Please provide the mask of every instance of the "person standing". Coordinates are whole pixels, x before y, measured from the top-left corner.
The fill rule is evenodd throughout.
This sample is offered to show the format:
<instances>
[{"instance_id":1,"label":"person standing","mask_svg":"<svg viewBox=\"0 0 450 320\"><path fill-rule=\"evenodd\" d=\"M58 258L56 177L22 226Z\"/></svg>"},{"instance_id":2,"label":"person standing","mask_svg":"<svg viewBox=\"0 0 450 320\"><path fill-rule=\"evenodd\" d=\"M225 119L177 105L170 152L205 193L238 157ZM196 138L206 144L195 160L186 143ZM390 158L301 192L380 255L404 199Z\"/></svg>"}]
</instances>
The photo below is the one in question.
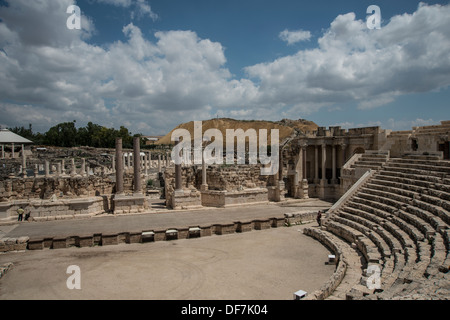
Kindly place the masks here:
<instances>
[{"instance_id":1,"label":"person standing","mask_svg":"<svg viewBox=\"0 0 450 320\"><path fill-rule=\"evenodd\" d=\"M22 206L18 208L17 211L18 217L18 221L22 221L23 220L23 216L24 210Z\"/></svg>"},{"instance_id":2,"label":"person standing","mask_svg":"<svg viewBox=\"0 0 450 320\"><path fill-rule=\"evenodd\" d=\"M320 228L321 224L321 220L322 214L321 216L321 212L319 209L317 216L317 222Z\"/></svg>"}]
</instances>

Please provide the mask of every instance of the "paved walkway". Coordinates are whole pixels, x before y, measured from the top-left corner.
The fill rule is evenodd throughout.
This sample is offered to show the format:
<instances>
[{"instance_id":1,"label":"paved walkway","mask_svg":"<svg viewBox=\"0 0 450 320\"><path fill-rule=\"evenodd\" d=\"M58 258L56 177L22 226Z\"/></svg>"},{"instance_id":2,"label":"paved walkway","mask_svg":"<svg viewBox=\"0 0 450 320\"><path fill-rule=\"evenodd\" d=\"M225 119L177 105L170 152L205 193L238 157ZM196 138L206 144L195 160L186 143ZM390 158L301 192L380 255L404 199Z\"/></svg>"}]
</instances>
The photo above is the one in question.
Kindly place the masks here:
<instances>
[{"instance_id":1,"label":"paved walkway","mask_svg":"<svg viewBox=\"0 0 450 320\"><path fill-rule=\"evenodd\" d=\"M41 222L19 222L11 224L0 225L0 237L6 237L17 238L21 236L27 236L31 238L64 237L86 234L124 232L187 227L202 225L226 223L266 218L283 217L285 213L315 211L331 207L332 203L315 199L293 200L281 203L272 203L259 205L243 206L224 208L210 208L195 210L161 210L156 213L151 213L120 215L111 215L107 214L85 219L60 220Z\"/></svg>"}]
</instances>

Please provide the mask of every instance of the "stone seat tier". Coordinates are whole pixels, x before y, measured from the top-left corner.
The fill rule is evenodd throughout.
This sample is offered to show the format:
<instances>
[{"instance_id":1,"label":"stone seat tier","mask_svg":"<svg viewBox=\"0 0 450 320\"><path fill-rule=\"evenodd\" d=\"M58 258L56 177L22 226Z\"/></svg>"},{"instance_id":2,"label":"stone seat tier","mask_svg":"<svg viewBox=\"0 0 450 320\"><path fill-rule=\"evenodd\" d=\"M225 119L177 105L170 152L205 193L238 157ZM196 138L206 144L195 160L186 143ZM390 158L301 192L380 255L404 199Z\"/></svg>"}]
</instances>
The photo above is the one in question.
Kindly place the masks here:
<instances>
[{"instance_id":1,"label":"stone seat tier","mask_svg":"<svg viewBox=\"0 0 450 320\"><path fill-rule=\"evenodd\" d=\"M372 189L367 193L378 195L389 199L383 199L384 203L390 204L392 206L398 209L400 209L408 205L412 205L417 206L432 213L442 219L443 223L443 227L447 228L450 224L450 212L447 210L450 210L450 202L444 199L439 198L428 195L423 194L413 197L409 197L390 192L381 191L379 190Z\"/></svg>"},{"instance_id":2,"label":"stone seat tier","mask_svg":"<svg viewBox=\"0 0 450 320\"><path fill-rule=\"evenodd\" d=\"M442 173L446 174L450 174L450 167L444 165L445 163L421 163L399 162L392 161L388 163L390 167L399 167L403 168L419 170L424 171L429 171Z\"/></svg>"},{"instance_id":3,"label":"stone seat tier","mask_svg":"<svg viewBox=\"0 0 450 320\"><path fill-rule=\"evenodd\" d=\"M327 247L335 254L338 261L338 269L342 262L342 264L344 272L335 272L332 277L333 283L331 288L325 288L319 292L307 296L306 299L335 299L342 300L346 299L346 295L351 289L359 283L362 276L362 267L360 257L355 249L354 249L346 242L329 232L314 228L305 228L303 231L305 235L311 236L322 243ZM330 291L331 295L325 293L324 291Z\"/></svg>"},{"instance_id":4,"label":"stone seat tier","mask_svg":"<svg viewBox=\"0 0 450 320\"><path fill-rule=\"evenodd\" d=\"M357 250L364 259L360 263L363 270L369 265L376 265L380 271L382 269L381 261L381 256L375 244L368 238L364 234L353 228L344 224L342 224L334 220L328 220L326 227L327 231L353 245L351 246L357 248ZM360 278L357 284L351 287L347 288L347 292L358 291L364 290L365 293L373 293L374 291L366 286L360 286L366 284L363 273Z\"/></svg>"},{"instance_id":5,"label":"stone seat tier","mask_svg":"<svg viewBox=\"0 0 450 320\"><path fill-rule=\"evenodd\" d=\"M398 213L403 214L403 218L414 225L419 228L423 227L424 229L422 230L425 235L429 232L434 233L433 230L427 230L430 228L435 230L444 229L448 228L448 226L443 220L438 217L433 216L424 212L418 215L422 219L418 220L414 218L416 217L405 215L407 214L403 210L399 210ZM402 189L391 187L382 186L370 183L367 183L366 187L373 190L374 189L384 193L383 196L389 196L388 192L392 194L408 196L412 198L421 196L417 193ZM416 207L409 205L413 202L409 201L408 200L407 211L413 214L417 212L413 209ZM428 226L429 223L432 226Z\"/></svg>"},{"instance_id":6,"label":"stone seat tier","mask_svg":"<svg viewBox=\"0 0 450 320\"><path fill-rule=\"evenodd\" d=\"M381 259L380 264L382 264L381 273L381 280L382 284L388 283L387 281L392 275L394 270L395 264L395 259L388 244L386 242L378 233L373 231L373 229L360 222L360 220L356 219L350 214L344 212L340 212L332 217L332 220L350 227L362 233L371 240L373 244L377 247L379 252L381 255Z\"/></svg>"},{"instance_id":7,"label":"stone seat tier","mask_svg":"<svg viewBox=\"0 0 450 320\"><path fill-rule=\"evenodd\" d=\"M392 235L399 242L387 239L386 240L387 242L391 242L394 247L390 250L402 250L406 253L406 248L415 248L415 243L408 235L404 230L394 223L386 219L383 215L382 211L378 209L373 208L369 205L364 204L365 200L364 199L355 197L354 202L350 202L348 207L345 208L346 211L364 218L376 223L381 227ZM418 257L409 254L413 252L409 252L405 255L406 261L414 263Z\"/></svg>"},{"instance_id":8,"label":"stone seat tier","mask_svg":"<svg viewBox=\"0 0 450 320\"><path fill-rule=\"evenodd\" d=\"M445 171L441 171L441 168L446 169L448 168L443 167L434 167L427 169L418 169L414 166L410 167L404 166L401 164L397 165L391 162L389 162L382 168L386 171L394 171L398 172L407 173L411 175L418 175L433 176L438 177L442 179L445 175L449 174L449 172Z\"/></svg>"},{"instance_id":9,"label":"stone seat tier","mask_svg":"<svg viewBox=\"0 0 450 320\"><path fill-rule=\"evenodd\" d=\"M345 209L353 215L357 214L358 218L353 217L353 220L357 219L361 222L363 218L376 223L372 227L376 233L377 231L390 246L392 252L394 252L394 270L391 275L387 276L383 281L385 289L395 284L411 282L414 279L421 278L425 274L430 262L431 249L427 242L416 242L415 246L407 234L407 233L400 229L394 224L361 210L350 207L351 203ZM404 251L404 257L400 253L400 246ZM356 202L355 206L361 207ZM343 216L346 214L339 213ZM386 259L385 263L389 263Z\"/></svg>"},{"instance_id":10,"label":"stone seat tier","mask_svg":"<svg viewBox=\"0 0 450 320\"><path fill-rule=\"evenodd\" d=\"M382 288L385 290L389 288L397 279L405 264L405 257L400 242L391 234L375 223L363 217L343 211L339 212L339 216L344 218L349 221L353 221L360 225L364 226L369 233L368 236L371 237L372 241L378 245L379 250L383 257L384 263L381 276Z\"/></svg>"},{"instance_id":11,"label":"stone seat tier","mask_svg":"<svg viewBox=\"0 0 450 320\"><path fill-rule=\"evenodd\" d=\"M446 160L437 160L423 159L403 158L393 158L389 161L392 163L398 163L409 164L420 165L433 166L450 167L450 161Z\"/></svg>"},{"instance_id":12,"label":"stone seat tier","mask_svg":"<svg viewBox=\"0 0 450 320\"><path fill-rule=\"evenodd\" d=\"M424 241L425 235L421 233L416 227L404 220L398 217L400 211L404 204L396 200L385 197L386 195L382 192L373 192L375 191L366 187L361 190L358 196L373 202L375 207L391 214L391 215L388 219L404 230L416 241Z\"/></svg>"},{"instance_id":13,"label":"stone seat tier","mask_svg":"<svg viewBox=\"0 0 450 320\"><path fill-rule=\"evenodd\" d=\"M363 168L368 169L377 170L381 168L381 166L368 165L364 164L353 164L349 167L353 169L356 168Z\"/></svg>"},{"instance_id":14,"label":"stone seat tier","mask_svg":"<svg viewBox=\"0 0 450 320\"><path fill-rule=\"evenodd\" d=\"M427 195L444 200L450 201L450 187L442 184L437 184L429 183L425 182L420 185L414 184L414 179L398 179L398 178L394 181L385 176L377 174L372 177L372 183L388 187L392 187L394 188L401 189L413 192L408 195L422 196L420 195Z\"/></svg>"},{"instance_id":15,"label":"stone seat tier","mask_svg":"<svg viewBox=\"0 0 450 320\"><path fill-rule=\"evenodd\" d=\"M417 245L422 241L419 235L418 229L406 223L402 223L398 220L391 217L391 221L396 222L396 225L402 226L405 231L414 239ZM429 233L427 237L432 240L432 249L435 247L439 247L442 248L442 244L447 251L448 254L448 245L446 249L444 241L439 233L440 232L443 234L448 232L449 229L439 229L438 232L433 234ZM380 204L372 200L368 200L364 198L354 197L357 199L353 199L357 202L363 202L362 207L366 206L365 209L380 214L379 210L374 208L380 208L385 209L386 207L382 204ZM399 210L401 217L406 217L407 213ZM417 208L411 206L406 208L414 212ZM445 265L445 262L440 261L443 259L438 259L440 262L436 264ZM431 254L434 255L434 249ZM349 203L349 207L353 204ZM388 218L384 214L383 218L384 217Z\"/></svg>"},{"instance_id":16,"label":"stone seat tier","mask_svg":"<svg viewBox=\"0 0 450 320\"><path fill-rule=\"evenodd\" d=\"M397 181L397 179L410 179L419 183L419 185L423 185L427 183L445 183L445 179L444 181L441 177L432 176L428 175L412 175L409 173L400 172L399 170L385 170L386 168L382 169L384 170L378 172L377 175L378 177L385 176L395 181Z\"/></svg>"}]
</instances>

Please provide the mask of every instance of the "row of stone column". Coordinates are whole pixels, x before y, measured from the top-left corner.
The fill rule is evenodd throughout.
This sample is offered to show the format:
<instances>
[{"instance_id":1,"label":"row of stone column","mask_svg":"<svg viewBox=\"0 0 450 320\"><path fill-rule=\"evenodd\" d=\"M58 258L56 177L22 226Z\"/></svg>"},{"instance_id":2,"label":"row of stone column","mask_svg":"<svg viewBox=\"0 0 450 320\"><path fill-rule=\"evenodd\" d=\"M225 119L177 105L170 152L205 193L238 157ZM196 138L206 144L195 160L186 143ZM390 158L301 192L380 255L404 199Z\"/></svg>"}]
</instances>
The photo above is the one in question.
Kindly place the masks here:
<instances>
[{"instance_id":1,"label":"row of stone column","mask_svg":"<svg viewBox=\"0 0 450 320\"><path fill-rule=\"evenodd\" d=\"M136 156L140 158L140 164L141 170L145 170L145 174L148 174L148 170L152 168L158 168L158 172L161 172L163 166L169 167L171 163L170 157L168 152L165 156L158 153L158 160L151 160L151 152L144 152L144 155L138 154L140 155ZM134 166L134 159L137 157L132 153L122 152L122 161L124 165L124 170L131 170ZM114 162L117 155L113 159L113 168L115 168Z\"/></svg>"},{"instance_id":2,"label":"row of stone column","mask_svg":"<svg viewBox=\"0 0 450 320\"><path fill-rule=\"evenodd\" d=\"M315 149L314 182L323 185L327 184L326 173L326 164L327 154L326 149L327 145L325 143L320 146L315 144ZM332 153L331 157L332 161L332 173L331 184L337 184L337 178L336 174L337 170L337 160L336 153L337 155L336 148L341 146L343 159L342 160L343 164L345 161L345 154L346 144L340 144L338 145L331 145L332 149ZM322 176L319 181L319 146L321 149L321 164ZM306 160L306 146L304 149L305 158ZM306 174L306 168L303 173Z\"/></svg>"},{"instance_id":3,"label":"row of stone column","mask_svg":"<svg viewBox=\"0 0 450 320\"><path fill-rule=\"evenodd\" d=\"M50 171L50 161L45 160L44 165L44 173L45 177L56 176L60 176L67 175L65 168L65 161L64 159L56 163L56 170L55 165L51 165L54 167ZM86 164L86 160L82 158L81 170L77 173L75 161L72 157L71 162L70 171L69 176L85 176L90 174L90 166ZM39 165L35 163L34 170L34 175L36 178L39 174ZM25 175L26 167L22 166L22 174Z\"/></svg>"},{"instance_id":4,"label":"row of stone column","mask_svg":"<svg viewBox=\"0 0 450 320\"><path fill-rule=\"evenodd\" d=\"M116 138L115 149L115 156L116 160L115 164L116 170L116 194L120 195L124 193L124 171L125 157L122 150L122 138ZM140 142L140 138L136 136L133 140L133 183L134 189L133 187L134 194L141 194L142 192L141 172L142 166L141 168ZM161 166L160 157L159 158L159 167ZM145 157L145 159L149 159Z\"/></svg>"},{"instance_id":5,"label":"row of stone column","mask_svg":"<svg viewBox=\"0 0 450 320\"><path fill-rule=\"evenodd\" d=\"M5 159L5 147L2 143L1 148L1 159ZM11 158L15 158L15 145L13 142L11 145L12 150L11 151ZM24 144L20 145L22 146L22 154L24 154Z\"/></svg>"}]
</instances>

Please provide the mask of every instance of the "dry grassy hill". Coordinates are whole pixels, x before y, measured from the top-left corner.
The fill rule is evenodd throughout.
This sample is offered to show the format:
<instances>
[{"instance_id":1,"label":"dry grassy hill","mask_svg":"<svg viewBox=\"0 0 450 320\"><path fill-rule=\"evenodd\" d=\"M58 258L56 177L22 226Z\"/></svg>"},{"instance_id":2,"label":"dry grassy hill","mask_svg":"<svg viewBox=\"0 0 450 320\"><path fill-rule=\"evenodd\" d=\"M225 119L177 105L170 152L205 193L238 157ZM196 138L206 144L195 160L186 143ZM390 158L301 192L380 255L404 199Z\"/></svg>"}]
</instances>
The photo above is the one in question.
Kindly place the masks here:
<instances>
[{"instance_id":1,"label":"dry grassy hill","mask_svg":"<svg viewBox=\"0 0 450 320\"><path fill-rule=\"evenodd\" d=\"M226 137L226 129L232 129L234 130L241 129L245 131L249 129L255 129L258 135L260 129L267 129L268 139L268 144L270 144L270 129L278 129L280 142L295 134L295 130L304 132L317 130L318 126L314 122L302 119L296 120L291 120L285 119L276 122L259 120L238 120L227 118L217 118L209 120L202 121L202 134L209 129L219 129L224 137L224 144ZM157 144L166 144L164 145L173 144L171 137L173 131L177 129L186 129L190 132L192 141L194 138L194 121L190 121L179 125L157 142Z\"/></svg>"}]
</instances>

